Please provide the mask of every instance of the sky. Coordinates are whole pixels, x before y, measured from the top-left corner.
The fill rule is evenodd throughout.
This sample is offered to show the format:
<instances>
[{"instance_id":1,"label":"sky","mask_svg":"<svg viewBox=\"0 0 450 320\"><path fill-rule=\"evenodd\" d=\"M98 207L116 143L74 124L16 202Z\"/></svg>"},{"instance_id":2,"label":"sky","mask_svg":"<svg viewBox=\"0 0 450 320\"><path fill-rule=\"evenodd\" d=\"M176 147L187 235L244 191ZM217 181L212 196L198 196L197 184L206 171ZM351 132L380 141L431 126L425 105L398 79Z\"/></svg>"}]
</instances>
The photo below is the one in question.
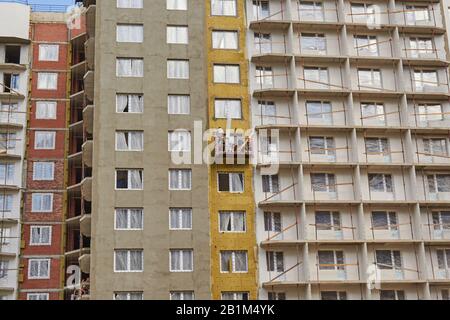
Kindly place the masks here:
<instances>
[{"instance_id":1,"label":"sky","mask_svg":"<svg viewBox=\"0 0 450 320\"><path fill-rule=\"evenodd\" d=\"M74 3L74 0L28 0L29 4L36 4L53 5L69 5Z\"/></svg>"}]
</instances>

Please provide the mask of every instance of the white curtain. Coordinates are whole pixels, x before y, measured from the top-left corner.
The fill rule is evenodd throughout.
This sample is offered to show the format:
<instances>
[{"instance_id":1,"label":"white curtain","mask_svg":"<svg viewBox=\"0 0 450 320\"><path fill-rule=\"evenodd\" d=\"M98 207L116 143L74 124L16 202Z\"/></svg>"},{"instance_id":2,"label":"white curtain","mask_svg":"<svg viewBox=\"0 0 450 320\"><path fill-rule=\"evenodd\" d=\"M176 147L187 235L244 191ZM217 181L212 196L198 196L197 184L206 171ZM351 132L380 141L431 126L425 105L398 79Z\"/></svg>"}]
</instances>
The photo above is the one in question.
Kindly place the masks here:
<instances>
[{"instance_id":1,"label":"white curtain","mask_svg":"<svg viewBox=\"0 0 450 320\"><path fill-rule=\"evenodd\" d=\"M58 61L59 49L59 45L40 44L39 47L39 60L42 61Z\"/></svg>"},{"instance_id":2,"label":"white curtain","mask_svg":"<svg viewBox=\"0 0 450 320\"><path fill-rule=\"evenodd\" d=\"M51 210L52 208L53 195L51 194L43 194L41 200L41 206L42 210L47 211Z\"/></svg>"},{"instance_id":3,"label":"white curtain","mask_svg":"<svg viewBox=\"0 0 450 320\"><path fill-rule=\"evenodd\" d=\"M38 89L48 90L52 90L57 88L57 82L58 74L56 73L44 73L40 72L39 74L38 72Z\"/></svg>"},{"instance_id":4,"label":"white curtain","mask_svg":"<svg viewBox=\"0 0 450 320\"><path fill-rule=\"evenodd\" d=\"M116 132L116 150L117 150L121 151L128 150L128 144L127 133L125 132Z\"/></svg>"},{"instance_id":5,"label":"white curtain","mask_svg":"<svg viewBox=\"0 0 450 320\"><path fill-rule=\"evenodd\" d=\"M235 16L237 12L236 7L236 0L211 0L212 14L212 15L223 16Z\"/></svg>"},{"instance_id":6,"label":"white curtain","mask_svg":"<svg viewBox=\"0 0 450 320\"><path fill-rule=\"evenodd\" d=\"M144 138L143 132L129 132L128 135L129 135L129 139L130 149L134 151L142 151L143 149L143 136Z\"/></svg>"},{"instance_id":7,"label":"white curtain","mask_svg":"<svg viewBox=\"0 0 450 320\"><path fill-rule=\"evenodd\" d=\"M168 110L169 114L189 114L190 112L190 97L187 95L169 95L168 98Z\"/></svg>"},{"instance_id":8,"label":"white curtain","mask_svg":"<svg viewBox=\"0 0 450 320\"><path fill-rule=\"evenodd\" d=\"M181 212L181 225L182 229L191 229L192 227L192 210L188 209L182 209Z\"/></svg>"},{"instance_id":9,"label":"white curtain","mask_svg":"<svg viewBox=\"0 0 450 320\"><path fill-rule=\"evenodd\" d=\"M143 225L143 211L140 209L131 209L129 213L130 215L130 228L133 229L142 229Z\"/></svg>"},{"instance_id":10,"label":"white curtain","mask_svg":"<svg viewBox=\"0 0 450 320\"><path fill-rule=\"evenodd\" d=\"M130 185L131 189L142 189L143 185L142 176L142 171L138 170L130 170L129 173Z\"/></svg>"},{"instance_id":11,"label":"white curtain","mask_svg":"<svg viewBox=\"0 0 450 320\"><path fill-rule=\"evenodd\" d=\"M117 8L143 8L143 0L117 0Z\"/></svg>"},{"instance_id":12,"label":"white curtain","mask_svg":"<svg viewBox=\"0 0 450 320\"><path fill-rule=\"evenodd\" d=\"M181 251L177 250L173 250L170 252L171 258L171 270L176 271L180 271L181 269Z\"/></svg>"},{"instance_id":13,"label":"white curtain","mask_svg":"<svg viewBox=\"0 0 450 320\"><path fill-rule=\"evenodd\" d=\"M216 99L215 102L215 117L218 119L225 119L229 118L234 119L241 119L242 117L242 113L241 100L225 99Z\"/></svg>"},{"instance_id":14,"label":"white curtain","mask_svg":"<svg viewBox=\"0 0 450 320\"><path fill-rule=\"evenodd\" d=\"M116 212L116 229L127 229L128 225L128 210L126 209L117 209Z\"/></svg>"},{"instance_id":15,"label":"white curtain","mask_svg":"<svg viewBox=\"0 0 450 320\"><path fill-rule=\"evenodd\" d=\"M143 270L143 251L139 250L131 250L130 252L129 250L130 258L130 270L133 271L139 271Z\"/></svg>"},{"instance_id":16,"label":"white curtain","mask_svg":"<svg viewBox=\"0 0 450 320\"><path fill-rule=\"evenodd\" d=\"M125 271L129 268L127 267L128 263L128 252L123 250L119 250L115 251L115 270L120 271Z\"/></svg>"},{"instance_id":17,"label":"white curtain","mask_svg":"<svg viewBox=\"0 0 450 320\"><path fill-rule=\"evenodd\" d=\"M143 96L139 95L132 95L118 94L116 97L116 111L119 113L143 113Z\"/></svg>"},{"instance_id":18,"label":"white curtain","mask_svg":"<svg viewBox=\"0 0 450 320\"><path fill-rule=\"evenodd\" d=\"M167 9L170 10L187 10L187 0L167 0Z\"/></svg>"},{"instance_id":19,"label":"white curtain","mask_svg":"<svg viewBox=\"0 0 450 320\"><path fill-rule=\"evenodd\" d=\"M260 101L260 108L261 108L263 124L276 124L277 120L276 115L277 115L275 103L270 101Z\"/></svg>"},{"instance_id":20,"label":"white curtain","mask_svg":"<svg viewBox=\"0 0 450 320\"><path fill-rule=\"evenodd\" d=\"M234 31L213 31L212 36L213 44L213 48L220 49L237 49L238 47L238 33Z\"/></svg>"},{"instance_id":21,"label":"white curtain","mask_svg":"<svg viewBox=\"0 0 450 320\"><path fill-rule=\"evenodd\" d=\"M118 25L117 28L116 33L117 42L143 43L143 26L141 25Z\"/></svg>"},{"instance_id":22,"label":"white curtain","mask_svg":"<svg viewBox=\"0 0 450 320\"><path fill-rule=\"evenodd\" d=\"M36 119L55 119L56 117L56 112L57 104L56 102L44 101L40 101L36 103Z\"/></svg>"},{"instance_id":23,"label":"white curtain","mask_svg":"<svg viewBox=\"0 0 450 320\"><path fill-rule=\"evenodd\" d=\"M40 261L36 261L30 260L30 264L29 266L30 272L30 276L34 277L38 277L39 275L39 267Z\"/></svg>"},{"instance_id":24,"label":"white curtain","mask_svg":"<svg viewBox=\"0 0 450 320\"><path fill-rule=\"evenodd\" d=\"M116 111L119 113L123 113L127 111L128 107L128 95L121 94L117 94L116 97Z\"/></svg>"},{"instance_id":25,"label":"white curtain","mask_svg":"<svg viewBox=\"0 0 450 320\"><path fill-rule=\"evenodd\" d=\"M181 170L181 188L184 189L191 189L191 171L189 170Z\"/></svg>"},{"instance_id":26,"label":"white curtain","mask_svg":"<svg viewBox=\"0 0 450 320\"><path fill-rule=\"evenodd\" d=\"M234 271L239 272L243 272L247 271L247 252L243 251L236 251L238 252L234 252Z\"/></svg>"},{"instance_id":27,"label":"white curtain","mask_svg":"<svg viewBox=\"0 0 450 320\"><path fill-rule=\"evenodd\" d=\"M172 44L188 44L188 28L183 26L167 26L167 43Z\"/></svg>"},{"instance_id":28,"label":"white curtain","mask_svg":"<svg viewBox=\"0 0 450 320\"><path fill-rule=\"evenodd\" d=\"M0 212L4 212L11 211L12 207L12 202L13 198L12 195L0 195Z\"/></svg>"},{"instance_id":29,"label":"white curtain","mask_svg":"<svg viewBox=\"0 0 450 320\"><path fill-rule=\"evenodd\" d=\"M0 164L0 184L12 185L14 182L14 164L10 163L2 163L4 164Z\"/></svg>"},{"instance_id":30,"label":"white curtain","mask_svg":"<svg viewBox=\"0 0 450 320\"><path fill-rule=\"evenodd\" d=\"M233 212L232 217L233 215L233 222L234 230L237 231L241 231L241 232L245 231L245 213L241 212Z\"/></svg>"},{"instance_id":31,"label":"white curtain","mask_svg":"<svg viewBox=\"0 0 450 320\"><path fill-rule=\"evenodd\" d=\"M48 260L42 260L41 262L40 260L39 271L39 276L44 277L48 276L49 272L49 265L50 261Z\"/></svg>"},{"instance_id":32,"label":"white curtain","mask_svg":"<svg viewBox=\"0 0 450 320\"><path fill-rule=\"evenodd\" d=\"M169 135L169 141L170 145L169 146L170 151L179 152L190 152L191 150L191 136L190 132L184 131L176 131L174 132L170 132Z\"/></svg>"},{"instance_id":33,"label":"white curtain","mask_svg":"<svg viewBox=\"0 0 450 320\"><path fill-rule=\"evenodd\" d=\"M233 231L232 230L232 213L230 212L224 212L220 213L220 231L225 232Z\"/></svg>"},{"instance_id":34,"label":"white curtain","mask_svg":"<svg viewBox=\"0 0 450 320\"><path fill-rule=\"evenodd\" d=\"M168 60L167 63L167 77L170 79L189 79L189 62L184 60Z\"/></svg>"},{"instance_id":35,"label":"white curtain","mask_svg":"<svg viewBox=\"0 0 450 320\"><path fill-rule=\"evenodd\" d=\"M122 77L143 77L143 72L144 74L143 67L143 59L136 59L118 58L117 61L116 66L117 76Z\"/></svg>"},{"instance_id":36,"label":"white curtain","mask_svg":"<svg viewBox=\"0 0 450 320\"><path fill-rule=\"evenodd\" d=\"M54 147L55 132L46 132L43 131L39 132L35 132L35 145L37 149L53 149Z\"/></svg>"},{"instance_id":37,"label":"white curtain","mask_svg":"<svg viewBox=\"0 0 450 320\"><path fill-rule=\"evenodd\" d=\"M187 271L192 270L193 270L193 252L190 250L182 250L182 258L183 270Z\"/></svg>"},{"instance_id":38,"label":"white curtain","mask_svg":"<svg viewBox=\"0 0 450 320\"><path fill-rule=\"evenodd\" d=\"M244 186L243 175L239 173L232 173L230 174L231 180L231 191L236 192L243 192L244 190Z\"/></svg>"}]
</instances>

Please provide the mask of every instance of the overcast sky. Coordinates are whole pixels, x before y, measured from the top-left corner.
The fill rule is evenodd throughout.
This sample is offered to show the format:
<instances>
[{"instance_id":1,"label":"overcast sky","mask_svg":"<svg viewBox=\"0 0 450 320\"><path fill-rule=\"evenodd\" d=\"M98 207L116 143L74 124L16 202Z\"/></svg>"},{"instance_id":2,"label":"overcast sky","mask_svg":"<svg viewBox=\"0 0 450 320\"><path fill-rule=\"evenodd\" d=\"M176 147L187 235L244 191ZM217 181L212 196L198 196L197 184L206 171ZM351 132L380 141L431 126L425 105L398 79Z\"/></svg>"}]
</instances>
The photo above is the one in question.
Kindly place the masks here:
<instances>
[{"instance_id":1,"label":"overcast sky","mask_svg":"<svg viewBox=\"0 0 450 320\"><path fill-rule=\"evenodd\" d=\"M73 4L74 2L74 0L28 0L29 4L37 4L54 5L62 5Z\"/></svg>"}]
</instances>

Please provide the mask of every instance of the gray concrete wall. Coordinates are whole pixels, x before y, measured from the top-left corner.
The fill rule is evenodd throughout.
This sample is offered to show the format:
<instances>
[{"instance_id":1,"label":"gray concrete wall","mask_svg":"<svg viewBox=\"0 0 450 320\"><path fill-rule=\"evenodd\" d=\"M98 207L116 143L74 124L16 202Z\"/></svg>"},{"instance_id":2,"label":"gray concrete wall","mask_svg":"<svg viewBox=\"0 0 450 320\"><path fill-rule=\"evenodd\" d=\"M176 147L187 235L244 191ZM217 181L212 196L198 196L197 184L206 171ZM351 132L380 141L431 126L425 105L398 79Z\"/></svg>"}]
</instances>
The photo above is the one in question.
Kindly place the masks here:
<instances>
[{"instance_id":1,"label":"gray concrete wall","mask_svg":"<svg viewBox=\"0 0 450 320\"><path fill-rule=\"evenodd\" d=\"M113 1L97 1L94 135L93 198L91 277L91 299L112 299L114 291L144 291L144 299L169 299L169 291L195 291L195 299L210 299L210 255L208 197L208 169L206 165L192 166L193 186L192 191L168 192L168 169L178 167L172 164L168 150L168 131L181 128L193 130L194 120L202 120L205 127L207 117L206 94L206 79L204 43L204 0L189 0L189 11L166 11L166 0L153 0L144 2L144 9L117 9ZM113 273L113 252L115 248L144 249L144 273ZM144 231L114 231L114 207L144 207ZM115 191L115 168L144 168L144 191ZM115 153L115 130L144 130L144 152ZM170 248L194 248L194 273L169 273L169 252ZM144 115L120 114L115 113L116 93L144 93ZM144 57L144 78L116 78L116 57ZM169 207L193 207L193 231L169 231ZM144 44L116 43L116 23L144 23ZM167 80L166 64L167 58L190 59L190 80ZM191 94L191 115L168 115L167 108L167 94ZM168 24L189 25L189 45L166 45L166 28Z\"/></svg>"}]
</instances>

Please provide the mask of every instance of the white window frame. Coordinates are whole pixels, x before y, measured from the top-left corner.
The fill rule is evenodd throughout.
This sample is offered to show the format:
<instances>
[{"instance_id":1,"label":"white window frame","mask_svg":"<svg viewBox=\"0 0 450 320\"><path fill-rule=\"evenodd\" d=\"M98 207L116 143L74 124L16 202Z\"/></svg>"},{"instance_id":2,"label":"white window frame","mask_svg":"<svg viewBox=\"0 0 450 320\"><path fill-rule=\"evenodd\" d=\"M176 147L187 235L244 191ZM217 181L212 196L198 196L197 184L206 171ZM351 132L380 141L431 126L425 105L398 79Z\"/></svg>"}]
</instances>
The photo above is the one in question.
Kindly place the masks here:
<instances>
[{"instance_id":1,"label":"white window frame","mask_svg":"<svg viewBox=\"0 0 450 320\"><path fill-rule=\"evenodd\" d=\"M35 131L34 142L34 149L37 150L55 150L56 142L56 132L54 131ZM52 145L48 147L38 147L38 145L37 143L39 134L51 134L52 136Z\"/></svg>"},{"instance_id":2,"label":"white window frame","mask_svg":"<svg viewBox=\"0 0 450 320\"><path fill-rule=\"evenodd\" d=\"M33 163L33 181L54 181L55 163L56 162L44 161L36 161L34 162ZM45 165L43 164L52 166L51 167L51 173L52 171L51 177L45 178L46 177L41 178L43 177L40 178L36 176L37 169L37 165Z\"/></svg>"},{"instance_id":3,"label":"white window frame","mask_svg":"<svg viewBox=\"0 0 450 320\"><path fill-rule=\"evenodd\" d=\"M228 233L226 234L233 233L246 233L247 231L247 216L246 211L237 211L239 210L232 211L228 211L223 210L219 211L219 217L218 221L219 227L219 232L222 233ZM230 219L231 229L230 231L221 229L221 216L224 215L228 215L226 214L230 215ZM244 230L236 230L236 226L234 224L234 215L238 215L243 217L243 224Z\"/></svg>"},{"instance_id":4,"label":"white window frame","mask_svg":"<svg viewBox=\"0 0 450 320\"><path fill-rule=\"evenodd\" d=\"M36 104L36 109L35 118L39 120L53 120L57 119L57 102L55 101L37 101ZM52 115L54 115L50 117L46 117L40 116L38 110L41 105L41 107L45 104L47 108L50 107L51 107L53 108Z\"/></svg>"},{"instance_id":5,"label":"white window frame","mask_svg":"<svg viewBox=\"0 0 450 320\"><path fill-rule=\"evenodd\" d=\"M144 210L141 208L116 208L114 214L114 230L121 231L140 231L144 230ZM142 215L142 218L141 223L142 227L140 228L131 228L131 211L134 210L140 210ZM127 227L125 228L119 228L117 225L117 214L119 210L127 210Z\"/></svg>"},{"instance_id":6,"label":"white window frame","mask_svg":"<svg viewBox=\"0 0 450 320\"><path fill-rule=\"evenodd\" d=\"M224 250L219 252L220 266L220 272L223 274L245 274L249 272L249 266L248 251L242 250ZM245 262L246 270L244 271L237 271L236 268L236 254L238 253L245 253L245 258L246 258ZM222 269L222 254L224 254L225 253L230 253L231 255L231 269L228 271Z\"/></svg>"},{"instance_id":7,"label":"white window frame","mask_svg":"<svg viewBox=\"0 0 450 320\"><path fill-rule=\"evenodd\" d=\"M190 273L194 271L194 250L192 249L170 249L169 252L169 271L173 273ZM190 269L184 269L182 256L184 252L190 252L191 254L191 264L192 268ZM181 269L179 270L173 270L172 267L172 253L176 253L180 255L180 261Z\"/></svg>"},{"instance_id":8,"label":"white window frame","mask_svg":"<svg viewBox=\"0 0 450 320\"><path fill-rule=\"evenodd\" d=\"M187 191L192 190L192 170L190 169L169 169L169 181L168 187L169 191ZM181 175L183 171L189 171L190 173L190 188L175 188L177 189L171 188L170 181L170 176L171 172L177 172L179 185L182 180L182 175Z\"/></svg>"},{"instance_id":9,"label":"white window frame","mask_svg":"<svg viewBox=\"0 0 450 320\"><path fill-rule=\"evenodd\" d=\"M27 300L31 301L29 300L45 301L49 300L49 293L28 293L27 296ZM38 298L37 299L33 299L32 297L34 296Z\"/></svg>"},{"instance_id":10,"label":"white window frame","mask_svg":"<svg viewBox=\"0 0 450 320\"><path fill-rule=\"evenodd\" d=\"M28 262L28 279L33 280L46 279L50 279L51 269L51 259L47 258L48 259L29 259ZM48 274L43 276L37 275L39 276L32 276L31 273L31 265L34 261L34 263L38 262L38 274L40 274L41 270L41 263L43 262L47 262L48 264Z\"/></svg>"},{"instance_id":11,"label":"white window frame","mask_svg":"<svg viewBox=\"0 0 450 320\"><path fill-rule=\"evenodd\" d=\"M37 89L40 90L57 90L58 88L58 82L59 74L56 72L38 72L37 75ZM45 74L48 78L49 77L55 78L51 80L55 80L54 85L55 86L45 87L42 84L41 76L44 76Z\"/></svg>"},{"instance_id":12,"label":"white window frame","mask_svg":"<svg viewBox=\"0 0 450 320\"><path fill-rule=\"evenodd\" d=\"M115 190L118 191L140 191L144 190L144 170L142 169L116 169L115 172ZM127 171L127 180L128 188L118 188L117 183L117 175L118 171ZM140 173L141 179L141 188L135 189L137 188L131 188L132 183L131 182L131 171L137 171Z\"/></svg>"},{"instance_id":13,"label":"white window frame","mask_svg":"<svg viewBox=\"0 0 450 320\"><path fill-rule=\"evenodd\" d=\"M53 193L33 193L32 196L32 212L35 213L52 213L53 211L53 203L54 197ZM51 197L51 208L48 210L36 210L34 206L35 198L35 197L39 196L41 197L40 202L40 206L42 207L44 197L49 196Z\"/></svg>"},{"instance_id":14,"label":"white window frame","mask_svg":"<svg viewBox=\"0 0 450 320\"><path fill-rule=\"evenodd\" d=\"M217 191L220 193L229 193L240 194L245 193L245 176L244 172L218 172L217 175ZM232 190L232 176L235 175L241 175L242 177L242 191L236 191ZM219 175L221 175L224 174L228 175L229 181L229 190L227 191L221 191L220 188L220 184Z\"/></svg>"},{"instance_id":15,"label":"white window frame","mask_svg":"<svg viewBox=\"0 0 450 320\"><path fill-rule=\"evenodd\" d=\"M38 60L40 61L44 61L55 62L59 61L59 55L60 51L59 46L58 44L39 44L38 53ZM53 49L51 50L56 50L56 57L52 59L53 58L47 58L43 49L44 47L49 48Z\"/></svg>"},{"instance_id":16,"label":"white window frame","mask_svg":"<svg viewBox=\"0 0 450 320\"><path fill-rule=\"evenodd\" d=\"M29 245L32 246L50 246L52 243L52 226L30 226L30 238ZM42 238L42 230L40 233L39 240L40 242L33 242L33 230L38 229L45 229L43 228L48 229L49 238L49 242L41 242Z\"/></svg>"},{"instance_id":17,"label":"white window frame","mask_svg":"<svg viewBox=\"0 0 450 320\"><path fill-rule=\"evenodd\" d=\"M170 208L169 211L169 230L172 231L189 231L193 229L193 209L191 208ZM183 219L182 215L184 211L188 211L188 215L190 216L190 227L188 228L183 228L183 222L182 224ZM177 216L177 227L172 226L172 214L176 214Z\"/></svg>"},{"instance_id":18,"label":"white window frame","mask_svg":"<svg viewBox=\"0 0 450 320\"><path fill-rule=\"evenodd\" d=\"M144 253L143 249L114 249L114 253L113 257L114 261L114 267L113 269L115 273L140 273L144 272ZM141 253L142 267L142 269L138 270L130 270L131 266L131 251L136 251ZM118 251L123 251L127 252L127 261L126 265L127 269L125 270L117 270L116 261L116 255Z\"/></svg>"}]
</instances>

